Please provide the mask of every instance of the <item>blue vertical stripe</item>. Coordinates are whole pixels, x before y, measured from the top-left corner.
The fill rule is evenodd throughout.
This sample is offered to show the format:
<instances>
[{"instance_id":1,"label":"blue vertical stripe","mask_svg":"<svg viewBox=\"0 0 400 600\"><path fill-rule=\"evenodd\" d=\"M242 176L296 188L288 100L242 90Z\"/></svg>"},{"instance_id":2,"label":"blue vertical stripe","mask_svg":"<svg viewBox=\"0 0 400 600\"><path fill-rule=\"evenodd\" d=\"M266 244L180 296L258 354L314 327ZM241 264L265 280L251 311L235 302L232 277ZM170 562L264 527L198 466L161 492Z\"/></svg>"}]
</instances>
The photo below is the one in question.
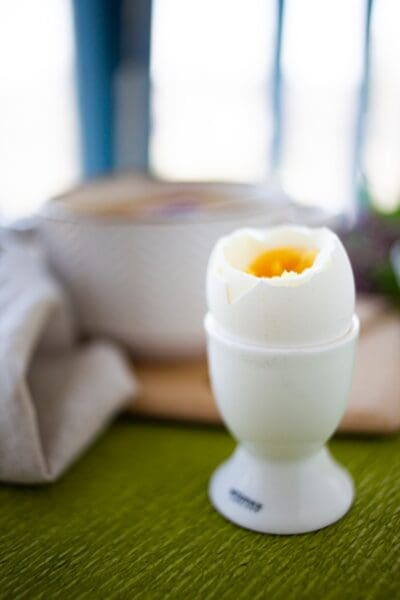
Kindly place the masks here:
<instances>
[{"instance_id":1,"label":"blue vertical stripe","mask_svg":"<svg viewBox=\"0 0 400 600\"><path fill-rule=\"evenodd\" d=\"M124 85L123 80L118 82L122 84L117 93L121 94L119 107L124 107L118 117L119 130L118 130L116 151L117 167L132 167L143 170L148 170L149 156L150 114L150 69L152 0L124 0L123 10L122 54L120 78L130 80L130 85Z\"/></svg>"},{"instance_id":2,"label":"blue vertical stripe","mask_svg":"<svg viewBox=\"0 0 400 600\"><path fill-rule=\"evenodd\" d=\"M279 168L281 157L282 129L282 81L281 62L284 15L284 0L276 0L276 29L274 55L273 78L272 97L273 117L272 156L272 168L274 172Z\"/></svg>"},{"instance_id":3,"label":"blue vertical stripe","mask_svg":"<svg viewBox=\"0 0 400 600\"><path fill-rule=\"evenodd\" d=\"M114 73L120 57L121 0L73 0L77 62L78 95L80 112L83 168L85 176L89 177L112 170L114 163L113 149L114 145L113 138L114 105L113 88Z\"/></svg>"},{"instance_id":4,"label":"blue vertical stripe","mask_svg":"<svg viewBox=\"0 0 400 600\"><path fill-rule=\"evenodd\" d=\"M363 67L362 80L360 88L355 137L354 168L355 194L361 204L365 194L358 187L359 183L364 184L360 182L360 174L365 138L369 94L370 82L370 70L371 42L370 38L373 0L365 0L365 20L364 29L363 52Z\"/></svg>"}]
</instances>

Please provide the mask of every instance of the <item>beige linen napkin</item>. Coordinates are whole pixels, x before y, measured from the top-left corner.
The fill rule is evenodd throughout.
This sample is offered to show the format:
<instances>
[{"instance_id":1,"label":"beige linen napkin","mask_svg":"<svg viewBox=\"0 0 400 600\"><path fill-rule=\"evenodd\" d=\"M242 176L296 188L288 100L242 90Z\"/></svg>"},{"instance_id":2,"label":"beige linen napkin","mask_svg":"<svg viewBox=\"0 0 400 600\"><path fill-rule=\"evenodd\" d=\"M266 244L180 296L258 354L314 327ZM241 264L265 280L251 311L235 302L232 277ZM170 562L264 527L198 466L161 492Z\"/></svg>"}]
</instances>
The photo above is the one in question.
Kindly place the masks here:
<instances>
[{"instance_id":1,"label":"beige linen napkin","mask_svg":"<svg viewBox=\"0 0 400 600\"><path fill-rule=\"evenodd\" d=\"M124 404L135 395L137 386L132 370L127 367L124 357L114 345L100 341L77 347L72 315L64 292L47 271L38 253L19 244L6 242L0 238L0 480L24 483L37 483L55 480L87 446Z\"/></svg>"}]
</instances>

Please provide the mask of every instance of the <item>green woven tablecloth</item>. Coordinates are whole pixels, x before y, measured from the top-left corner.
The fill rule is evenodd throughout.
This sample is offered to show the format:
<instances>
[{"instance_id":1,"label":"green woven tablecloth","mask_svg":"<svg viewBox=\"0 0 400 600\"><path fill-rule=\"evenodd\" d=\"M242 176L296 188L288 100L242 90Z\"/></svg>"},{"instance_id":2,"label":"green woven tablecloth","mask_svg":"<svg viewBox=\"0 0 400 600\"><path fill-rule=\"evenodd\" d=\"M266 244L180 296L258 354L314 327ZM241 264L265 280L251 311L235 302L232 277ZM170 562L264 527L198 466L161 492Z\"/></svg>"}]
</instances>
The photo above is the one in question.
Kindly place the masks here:
<instances>
[{"instance_id":1,"label":"green woven tablecloth","mask_svg":"<svg viewBox=\"0 0 400 600\"><path fill-rule=\"evenodd\" d=\"M214 467L232 451L234 443L222 429L156 424L121 418L57 484L34 488L0 486L0 598L71 598L163 598L201 599L208 598L336 599L400 598L400 438L336 438L331 444L332 453L352 471L357 487L356 503L350 513L337 524L313 534L289 537L265 536L240 529L223 520L211 507L206 496L207 481Z\"/></svg>"}]
</instances>

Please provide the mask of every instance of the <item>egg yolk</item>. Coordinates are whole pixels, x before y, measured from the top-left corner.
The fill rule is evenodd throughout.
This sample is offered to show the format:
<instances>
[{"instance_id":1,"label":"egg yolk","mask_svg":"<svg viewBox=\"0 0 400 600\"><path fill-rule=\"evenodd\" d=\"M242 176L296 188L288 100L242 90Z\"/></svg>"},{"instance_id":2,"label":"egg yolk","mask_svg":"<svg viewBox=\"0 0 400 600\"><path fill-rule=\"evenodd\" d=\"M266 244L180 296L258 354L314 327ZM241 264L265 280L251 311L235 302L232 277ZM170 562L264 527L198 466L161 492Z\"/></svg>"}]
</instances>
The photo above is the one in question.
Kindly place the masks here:
<instances>
[{"instance_id":1,"label":"egg yolk","mask_svg":"<svg viewBox=\"0 0 400 600\"><path fill-rule=\"evenodd\" d=\"M263 277L267 278L274 277L279 277L286 273L295 273L299 274L312 266L318 253L315 249L291 247L278 247L269 249L258 256L251 262L246 271L248 273L257 277Z\"/></svg>"}]
</instances>

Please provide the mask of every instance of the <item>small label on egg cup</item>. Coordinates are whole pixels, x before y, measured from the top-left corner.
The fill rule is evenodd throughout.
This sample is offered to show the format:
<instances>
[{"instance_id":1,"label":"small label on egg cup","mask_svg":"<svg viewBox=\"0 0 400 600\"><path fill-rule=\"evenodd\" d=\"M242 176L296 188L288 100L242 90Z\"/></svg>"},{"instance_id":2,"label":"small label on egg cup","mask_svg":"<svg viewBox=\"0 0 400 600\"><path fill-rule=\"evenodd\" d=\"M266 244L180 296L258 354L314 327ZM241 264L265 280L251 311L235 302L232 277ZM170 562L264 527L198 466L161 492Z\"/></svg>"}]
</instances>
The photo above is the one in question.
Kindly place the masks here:
<instances>
[{"instance_id":1,"label":"small label on egg cup","mask_svg":"<svg viewBox=\"0 0 400 600\"><path fill-rule=\"evenodd\" d=\"M358 318L354 315L351 328L345 336L329 344L299 349L271 348L248 344L227 336L209 312L205 320L208 342L208 357L211 382L220 412L228 428L239 444L232 457L217 469L210 482L209 493L212 504L224 517L238 525L254 531L275 534L299 534L319 529L335 522L349 510L354 496L353 482L349 474L333 460L325 444L336 428L344 412L350 388L359 324Z\"/></svg>"}]
</instances>

